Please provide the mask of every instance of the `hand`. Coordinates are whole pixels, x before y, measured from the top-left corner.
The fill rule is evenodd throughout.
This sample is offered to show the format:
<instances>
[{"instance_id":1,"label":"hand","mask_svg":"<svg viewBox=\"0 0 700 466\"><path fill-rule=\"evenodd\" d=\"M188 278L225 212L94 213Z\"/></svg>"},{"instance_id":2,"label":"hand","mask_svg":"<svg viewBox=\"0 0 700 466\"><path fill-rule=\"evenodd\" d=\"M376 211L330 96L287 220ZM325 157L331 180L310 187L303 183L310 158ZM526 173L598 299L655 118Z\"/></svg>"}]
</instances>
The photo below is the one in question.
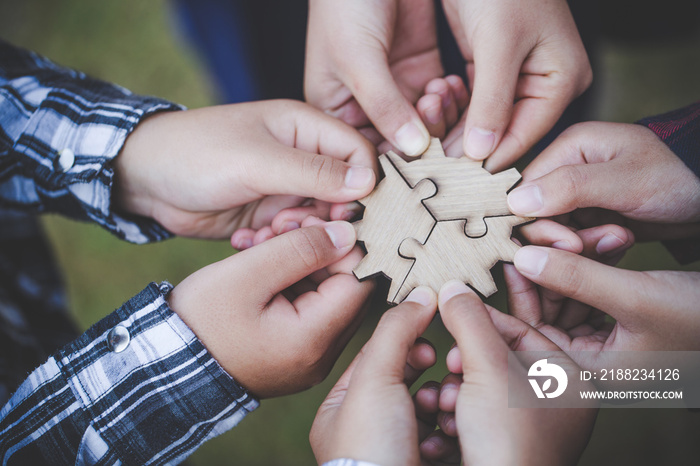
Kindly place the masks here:
<instances>
[{"instance_id":1,"label":"hand","mask_svg":"<svg viewBox=\"0 0 700 466\"><path fill-rule=\"evenodd\" d=\"M118 208L127 212L153 218L174 234L206 238L226 238L239 228L263 228L282 209L309 204L309 198L335 203L345 203L366 196L374 188L376 159L372 145L352 128L304 104L290 101L269 101L258 103L229 105L177 112L158 113L144 120L127 139L122 152L115 160L115 201Z\"/></svg>"},{"instance_id":2,"label":"hand","mask_svg":"<svg viewBox=\"0 0 700 466\"><path fill-rule=\"evenodd\" d=\"M265 398L299 392L323 380L364 316L363 306L373 286L371 281L359 283L351 271L362 257L361 250L355 246L356 237L353 226L345 222L324 223L317 219L307 218L302 228L282 235L195 272L174 288L169 297L169 305L193 331L223 368L242 385L259 398Z\"/></svg>"},{"instance_id":3,"label":"hand","mask_svg":"<svg viewBox=\"0 0 700 466\"><path fill-rule=\"evenodd\" d=\"M508 349L516 346L529 351L558 351L557 363L568 372L580 369L549 340L521 321L483 304L473 291L460 282L454 281L444 285L439 294L439 306L441 317L447 329L456 339L457 347L448 354L448 367L451 371L462 374L463 381L456 375L448 376L443 384L440 397L440 409L454 412L454 419L447 415L442 415L441 424L448 434L458 434L464 462L469 465L492 464L525 464L548 465L575 464L588 442L597 411L593 409L578 409L508 408L508 376L523 384L522 390L531 390L527 382L527 368L523 366L508 367Z\"/></svg>"},{"instance_id":4,"label":"hand","mask_svg":"<svg viewBox=\"0 0 700 466\"><path fill-rule=\"evenodd\" d=\"M479 160L487 158L485 168L492 172L502 170L520 157L552 128L570 102L587 88L592 80L591 67L566 1L558 0L443 0L444 9L454 35L467 62L467 72L472 93L464 128L463 149L467 156Z\"/></svg>"},{"instance_id":5,"label":"hand","mask_svg":"<svg viewBox=\"0 0 700 466\"><path fill-rule=\"evenodd\" d=\"M455 458L456 445L444 436L438 441L434 440L440 433L434 432L437 403L436 385L432 382L424 385L412 401L408 388L424 371L435 363L435 351L426 341L419 339L430 323L436 311L436 296L429 288L419 287L410 294L403 303L385 313L371 338L333 388L319 409L310 433L310 441L319 464L335 459L344 458L367 461L385 466L398 465L418 465L421 458L419 443L424 442L424 451L433 459L451 456L459 465L459 457Z\"/></svg>"},{"instance_id":6,"label":"hand","mask_svg":"<svg viewBox=\"0 0 700 466\"><path fill-rule=\"evenodd\" d=\"M700 234L700 180L651 130L638 125L593 122L575 125L563 133L523 171L524 182L507 196L511 212L519 215L550 216L571 213L562 220L578 228L607 223L618 223L631 229L639 240L664 239L676 239Z\"/></svg>"},{"instance_id":7,"label":"hand","mask_svg":"<svg viewBox=\"0 0 700 466\"><path fill-rule=\"evenodd\" d=\"M309 8L305 92L307 100L315 106L355 127L366 126L371 122L390 143L409 156L420 155L429 145L429 134L413 106L430 80L444 75L437 44L434 5L432 0L311 0Z\"/></svg>"},{"instance_id":8,"label":"hand","mask_svg":"<svg viewBox=\"0 0 700 466\"><path fill-rule=\"evenodd\" d=\"M700 326L697 316L697 303L700 298L700 273L664 271L640 272L619 269L568 252L528 245L517 252L514 259L515 268L507 265L504 269L507 281L511 314L535 328L563 350L571 353L576 362L584 369L593 370L611 366L616 351L694 351L700 349L697 337ZM543 292L538 292L538 285L554 292L554 298ZM606 322L605 314L614 318L616 323Z\"/></svg>"}]
</instances>

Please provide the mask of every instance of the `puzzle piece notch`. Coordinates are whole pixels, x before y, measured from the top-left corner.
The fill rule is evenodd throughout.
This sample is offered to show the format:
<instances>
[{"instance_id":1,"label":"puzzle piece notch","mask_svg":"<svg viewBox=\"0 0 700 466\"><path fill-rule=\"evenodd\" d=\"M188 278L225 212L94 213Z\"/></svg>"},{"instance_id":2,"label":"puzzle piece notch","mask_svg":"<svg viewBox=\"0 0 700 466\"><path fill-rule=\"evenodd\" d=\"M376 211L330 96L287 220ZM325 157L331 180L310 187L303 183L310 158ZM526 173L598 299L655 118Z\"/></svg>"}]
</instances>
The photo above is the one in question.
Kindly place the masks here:
<instances>
[{"instance_id":1,"label":"puzzle piece notch","mask_svg":"<svg viewBox=\"0 0 700 466\"><path fill-rule=\"evenodd\" d=\"M485 236L487 229L483 218L498 216L510 215L506 199L508 190L522 178L515 168L493 175L484 169L481 162L471 160L465 157L457 158L446 157L438 138L433 138L428 149L421 159L409 162L405 161L395 153L389 152L387 156L411 187L425 179L431 179L437 186L437 195L425 201L426 206L438 221L467 220L466 234L470 237L475 238Z\"/></svg>"},{"instance_id":2,"label":"puzzle piece notch","mask_svg":"<svg viewBox=\"0 0 700 466\"><path fill-rule=\"evenodd\" d=\"M422 243L412 238L405 239L399 247L399 253L402 257L415 259L413 265L399 291L393 298L392 302L399 303L416 287L422 285L430 286L437 294L444 283L456 279L469 284L487 298L498 290L489 270L499 261L511 262L519 246L510 239L513 227L530 221L533 219L512 216L490 217L484 219L488 226L488 235L478 238L469 238L465 233L467 221L457 220L438 222L426 242Z\"/></svg>"},{"instance_id":3,"label":"puzzle piece notch","mask_svg":"<svg viewBox=\"0 0 700 466\"><path fill-rule=\"evenodd\" d=\"M437 191L435 183L430 180L423 180L412 188L405 181L385 154L378 158L385 175L373 192L359 201L365 208L363 219L353 224L356 230L358 240L364 243L367 254L352 272L361 280L381 273L391 280L389 297L395 296L403 283L411 268L413 261L402 257L398 253L399 246L405 238L415 238L424 242L437 222L423 204L423 200L435 195ZM387 255L388 250L394 252Z\"/></svg>"}]
</instances>

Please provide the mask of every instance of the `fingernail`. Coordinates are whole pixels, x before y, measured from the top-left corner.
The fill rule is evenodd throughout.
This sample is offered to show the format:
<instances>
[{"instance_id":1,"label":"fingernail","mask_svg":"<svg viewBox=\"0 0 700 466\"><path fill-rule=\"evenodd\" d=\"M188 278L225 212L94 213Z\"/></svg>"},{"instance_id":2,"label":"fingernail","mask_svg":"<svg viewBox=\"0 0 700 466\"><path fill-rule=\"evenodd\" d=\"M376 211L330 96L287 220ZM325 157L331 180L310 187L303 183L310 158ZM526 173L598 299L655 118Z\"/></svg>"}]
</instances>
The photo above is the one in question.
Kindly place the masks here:
<instances>
[{"instance_id":1,"label":"fingernail","mask_svg":"<svg viewBox=\"0 0 700 466\"><path fill-rule=\"evenodd\" d=\"M458 386L453 384L446 384L441 388L440 397L440 406L454 406L458 393Z\"/></svg>"},{"instance_id":2,"label":"fingernail","mask_svg":"<svg viewBox=\"0 0 700 466\"><path fill-rule=\"evenodd\" d=\"M296 222L292 221L288 222L286 222L282 227L279 234L283 234L290 231L300 228L300 224Z\"/></svg>"},{"instance_id":3,"label":"fingernail","mask_svg":"<svg viewBox=\"0 0 700 466\"><path fill-rule=\"evenodd\" d=\"M425 109L424 113L426 118L431 124L436 125L440 123L443 117L443 113L441 105L436 105Z\"/></svg>"},{"instance_id":4,"label":"fingernail","mask_svg":"<svg viewBox=\"0 0 700 466\"><path fill-rule=\"evenodd\" d=\"M452 298L457 295L469 293L473 293L473 291L462 282L457 280L451 280L443 285L440 290L439 295L439 302L441 307Z\"/></svg>"},{"instance_id":5,"label":"fingernail","mask_svg":"<svg viewBox=\"0 0 700 466\"><path fill-rule=\"evenodd\" d=\"M530 185L517 188L510 192L507 197L507 201L510 211L517 215L532 215L542 209L543 203L541 192L539 187L535 185Z\"/></svg>"},{"instance_id":6,"label":"fingernail","mask_svg":"<svg viewBox=\"0 0 700 466\"><path fill-rule=\"evenodd\" d=\"M468 157L478 160L482 160L489 156L493 151L495 140L495 133L475 127L472 127L469 131L465 144L465 152Z\"/></svg>"},{"instance_id":7,"label":"fingernail","mask_svg":"<svg viewBox=\"0 0 700 466\"><path fill-rule=\"evenodd\" d=\"M616 250L625 245L625 241L624 241L616 235L612 233L608 233L599 240L596 246L596 252L602 255Z\"/></svg>"},{"instance_id":8,"label":"fingernail","mask_svg":"<svg viewBox=\"0 0 700 466\"><path fill-rule=\"evenodd\" d=\"M362 189L367 187L373 182L373 172L370 168L358 166L352 166L347 171L344 183L347 188L352 189Z\"/></svg>"},{"instance_id":9,"label":"fingernail","mask_svg":"<svg viewBox=\"0 0 700 466\"><path fill-rule=\"evenodd\" d=\"M408 122L401 127L395 134L395 139L399 149L409 156L415 156L419 155L425 151L429 144L429 135L426 129L418 126L412 122Z\"/></svg>"},{"instance_id":10,"label":"fingernail","mask_svg":"<svg viewBox=\"0 0 700 466\"><path fill-rule=\"evenodd\" d=\"M531 246L527 246L520 249L515 253L513 261L517 270L527 275L538 276L543 270L548 259L548 254L546 250L542 248Z\"/></svg>"},{"instance_id":11,"label":"fingernail","mask_svg":"<svg viewBox=\"0 0 700 466\"><path fill-rule=\"evenodd\" d=\"M428 287L424 286L420 286L411 291L411 293L405 298L404 302L414 302L420 304L424 306L429 306L433 304L435 299L435 294L433 290Z\"/></svg>"},{"instance_id":12,"label":"fingernail","mask_svg":"<svg viewBox=\"0 0 700 466\"><path fill-rule=\"evenodd\" d=\"M245 238L241 240L240 240L236 246L234 247L239 250L243 250L249 248L253 246L253 242L252 238Z\"/></svg>"},{"instance_id":13,"label":"fingernail","mask_svg":"<svg viewBox=\"0 0 700 466\"><path fill-rule=\"evenodd\" d=\"M334 221L326 224L324 228L332 243L337 249L342 249L354 245L356 239L354 227L349 223L341 221Z\"/></svg>"},{"instance_id":14,"label":"fingernail","mask_svg":"<svg viewBox=\"0 0 700 466\"><path fill-rule=\"evenodd\" d=\"M552 244L552 247L557 249L564 250L572 252L574 252L574 249L570 242L565 240L560 240Z\"/></svg>"}]
</instances>

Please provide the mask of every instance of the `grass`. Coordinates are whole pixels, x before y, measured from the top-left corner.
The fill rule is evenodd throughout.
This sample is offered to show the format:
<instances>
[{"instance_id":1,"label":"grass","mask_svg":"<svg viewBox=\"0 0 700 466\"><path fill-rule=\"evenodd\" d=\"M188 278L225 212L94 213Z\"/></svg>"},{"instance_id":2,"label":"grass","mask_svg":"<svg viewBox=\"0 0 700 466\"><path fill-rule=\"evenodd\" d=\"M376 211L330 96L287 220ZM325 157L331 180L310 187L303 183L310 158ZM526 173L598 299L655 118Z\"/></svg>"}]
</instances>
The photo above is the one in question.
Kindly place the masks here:
<instances>
[{"instance_id":1,"label":"grass","mask_svg":"<svg viewBox=\"0 0 700 466\"><path fill-rule=\"evenodd\" d=\"M37 51L60 63L119 84L139 93L156 95L194 108L215 103L215 94L197 58L174 37L167 1L161 0L142 1L124 0L118 2L26 0L0 3L0 30L4 39ZM123 243L93 225L80 224L54 216L46 216L44 222L64 272L74 315L82 327L86 328L139 291L149 282L167 279L176 283L194 271L234 252L227 243L179 239L141 246ZM682 45L671 44L653 47L607 44L602 53L603 72L598 74L598 118L613 121L629 121L680 106L698 98L697 84L700 73L700 40ZM306 465L314 462L308 443L308 434L316 409L340 373L370 334L380 315L381 308L372 311L327 381L303 394L264 401L262 407L231 432L208 443L191 458L191 464ZM580 464L677 464L698 455L697 437L700 426L700 416L677 410L602 410L591 444ZM621 265L634 269L681 269L659 244L637 245ZM439 323L433 323L427 337L434 341L441 355L445 354L451 342ZM498 293L491 304L504 309L503 293ZM444 373L443 364L431 373L437 377ZM700 270L697 263L682 270Z\"/></svg>"}]
</instances>

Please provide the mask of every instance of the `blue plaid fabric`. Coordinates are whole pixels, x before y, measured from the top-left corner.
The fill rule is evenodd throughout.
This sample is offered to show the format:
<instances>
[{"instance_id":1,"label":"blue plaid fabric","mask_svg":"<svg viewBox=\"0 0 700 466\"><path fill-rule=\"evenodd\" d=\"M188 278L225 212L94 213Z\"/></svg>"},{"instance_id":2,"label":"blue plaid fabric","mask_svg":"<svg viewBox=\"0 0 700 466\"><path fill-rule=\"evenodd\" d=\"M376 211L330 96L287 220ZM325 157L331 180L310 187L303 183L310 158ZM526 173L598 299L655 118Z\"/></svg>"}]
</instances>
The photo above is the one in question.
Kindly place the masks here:
<instances>
[{"instance_id":1,"label":"blue plaid fabric","mask_svg":"<svg viewBox=\"0 0 700 466\"><path fill-rule=\"evenodd\" d=\"M183 321L169 308L165 298L172 285L151 285L51 357L28 377L0 412L0 456L5 464L171 464L180 462L204 442L228 430L258 406L258 402L222 369ZM118 325L126 329L130 338L126 350L114 352L107 341L110 331Z\"/></svg>"},{"instance_id":2,"label":"blue plaid fabric","mask_svg":"<svg viewBox=\"0 0 700 466\"><path fill-rule=\"evenodd\" d=\"M79 72L60 67L43 57L0 41L0 206L40 212L56 212L80 220L93 221L125 240L140 243L168 238L172 235L156 222L135 216L120 215L110 210L110 196L114 173L110 162L120 151L127 136L144 117L159 111L178 110L183 108L160 99L135 95L123 88L91 78ZM61 156L65 151L72 152L75 161L68 167L62 167Z\"/></svg>"},{"instance_id":3,"label":"blue plaid fabric","mask_svg":"<svg viewBox=\"0 0 700 466\"><path fill-rule=\"evenodd\" d=\"M134 95L126 90L58 66L44 58L0 41L0 407L0 454L3 464L171 464L180 462L204 442L228 430L258 406L258 401L232 379L218 364L182 320L169 308L165 298L172 286L152 284L80 336L67 311L62 283L34 213L53 212L96 223L125 240L137 243L160 240L172 235L151 219L116 214L110 210L110 193L114 174L110 161L119 153L127 136L144 117L158 111L177 110L181 107L159 99ZM115 352L107 341L111 330L118 326L130 336L124 351Z\"/></svg>"}]
</instances>

